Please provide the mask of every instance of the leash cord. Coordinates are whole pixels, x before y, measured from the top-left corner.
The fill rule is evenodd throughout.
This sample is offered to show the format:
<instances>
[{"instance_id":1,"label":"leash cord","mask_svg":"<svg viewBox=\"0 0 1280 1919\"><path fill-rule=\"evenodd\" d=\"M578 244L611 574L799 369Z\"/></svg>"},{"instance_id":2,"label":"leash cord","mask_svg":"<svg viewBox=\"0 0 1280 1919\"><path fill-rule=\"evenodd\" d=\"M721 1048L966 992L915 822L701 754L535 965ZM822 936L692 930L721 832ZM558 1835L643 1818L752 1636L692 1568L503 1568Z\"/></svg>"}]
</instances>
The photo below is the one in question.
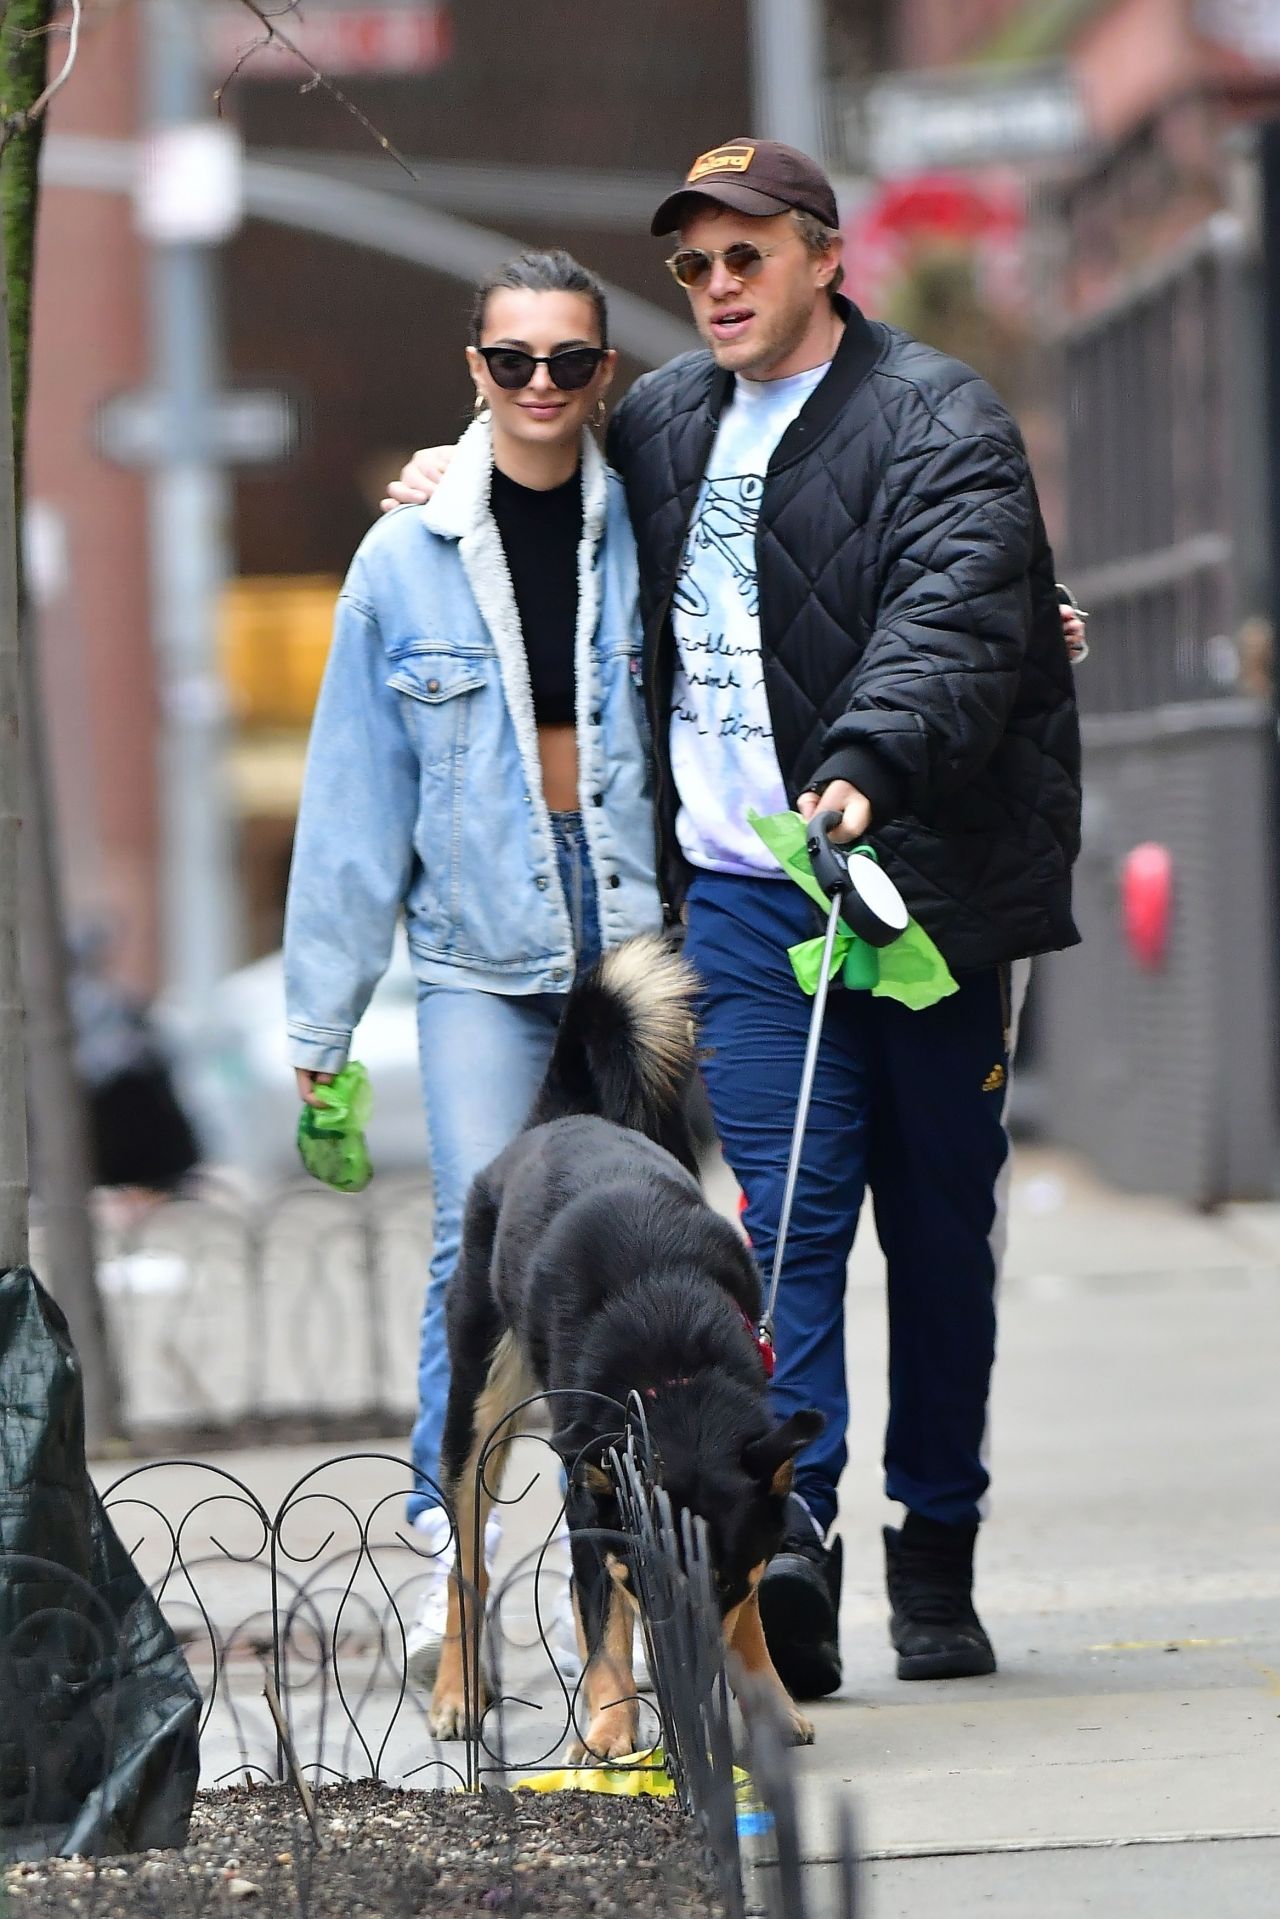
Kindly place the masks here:
<instances>
[{"instance_id":1,"label":"leash cord","mask_svg":"<svg viewBox=\"0 0 1280 1919\"><path fill-rule=\"evenodd\" d=\"M820 976L815 993L801 1082L763 1329L771 1338L775 1312L816 1069L837 933L840 923L842 900L838 894L832 899L827 923Z\"/></svg>"}]
</instances>

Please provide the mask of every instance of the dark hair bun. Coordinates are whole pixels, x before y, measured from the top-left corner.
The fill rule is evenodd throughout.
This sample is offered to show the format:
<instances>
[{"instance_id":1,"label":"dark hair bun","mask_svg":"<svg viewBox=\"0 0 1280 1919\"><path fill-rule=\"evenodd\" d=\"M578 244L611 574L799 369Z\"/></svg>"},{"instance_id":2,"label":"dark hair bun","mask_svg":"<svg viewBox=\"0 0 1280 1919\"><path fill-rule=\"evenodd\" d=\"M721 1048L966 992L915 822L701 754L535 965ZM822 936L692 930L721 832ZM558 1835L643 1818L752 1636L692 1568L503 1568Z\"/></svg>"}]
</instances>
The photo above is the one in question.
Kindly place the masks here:
<instances>
[{"instance_id":1,"label":"dark hair bun","mask_svg":"<svg viewBox=\"0 0 1280 1919\"><path fill-rule=\"evenodd\" d=\"M490 295L499 290L557 291L580 294L592 301L597 316L601 345L608 346L607 301L602 283L565 250L554 249L545 251L530 251L510 260L476 288L470 320L470 341L473 346L479 344Z\"/></svg>"}]
</instances>

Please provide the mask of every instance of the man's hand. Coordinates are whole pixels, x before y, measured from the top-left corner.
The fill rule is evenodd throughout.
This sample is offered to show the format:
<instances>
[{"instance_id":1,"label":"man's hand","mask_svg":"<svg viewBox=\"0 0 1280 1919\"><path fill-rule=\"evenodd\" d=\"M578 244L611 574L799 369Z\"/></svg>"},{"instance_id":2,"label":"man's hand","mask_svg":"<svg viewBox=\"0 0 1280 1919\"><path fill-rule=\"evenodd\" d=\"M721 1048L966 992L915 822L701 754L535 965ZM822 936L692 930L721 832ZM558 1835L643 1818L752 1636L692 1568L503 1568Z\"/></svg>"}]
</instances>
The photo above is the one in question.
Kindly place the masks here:
<instances>
[{"instance_id":1,"label":"man's hand","mask_svg":"<svg viewBox=\"0 0 1280 1919\"><path fill-rule=\"evenodd\" d=\"M307 1069L295 1069L296 1078L299 1095L304 1103L315 1108L322 1108L323 1104L315 1095L316 1086L332 1084L336 1076L334 1073L312 1071Z\"/></svg>"},{"instance_id":2,"label":"man's hand","mask_svg":"<svg viewBox=\"0 0 1280 1919\"><path fill-rule=\"evenodd\" d=\"M402 505L423 505L431 500L455 452L454 446L441 446L418 450L402 470L398 480L389 483L386 496L379 503L384 513Z\"/></svg>"},{"instance_id":3,"label":"man's hand","mask_svg":"<svg viewBox=\"0 0 1280 1919\"><path fill-rule=\"evenodd\" d=\"M1060 609L1064 636L1069 660L1073 666L1083 661L1088 655L1088 645L1085 624L1087 617L1076 608L1063 604Z\"/></svg>"},{"instance_id":4,"label":"man's hand","mask_svg":"<svg viewBox=\"0 0 1280 1919\"><path fill-rule=\"evenodd\" d=\"M821 793L807 792L800 794L796 808L807 822L818 812L835 812L841 814L841 823L829 833L833 843L846 844L864 837L871 825L871 806L866 797L847 781L837 780L828 784Z\"/></svg>"}]
</instances>

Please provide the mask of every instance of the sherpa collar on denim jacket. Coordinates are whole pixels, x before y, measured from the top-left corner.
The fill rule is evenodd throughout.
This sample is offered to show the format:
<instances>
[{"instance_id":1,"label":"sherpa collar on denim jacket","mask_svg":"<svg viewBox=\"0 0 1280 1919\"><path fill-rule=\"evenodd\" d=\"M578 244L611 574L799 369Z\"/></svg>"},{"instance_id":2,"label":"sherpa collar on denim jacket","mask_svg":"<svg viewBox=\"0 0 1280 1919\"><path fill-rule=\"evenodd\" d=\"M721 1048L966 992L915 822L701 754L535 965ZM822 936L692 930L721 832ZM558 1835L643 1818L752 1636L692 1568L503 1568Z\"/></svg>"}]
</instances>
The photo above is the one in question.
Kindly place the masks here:
<instances>
[{"instance_id":1,"label":"sherpa collar on denim jacket","mask_svg":"<svg viewBox=\"0 0 1280 1919\"><path fill-rule=\"evenodd\" d=\"M536 724L522 630L509 568L491 503L494 460L491 424L483 417L467 428L431 501L420 510L423 522L435 535L459 541L459 553L475 603L492 636L529 792L547 831L551 826L543 797ZM603 457L589 431L582 435L583 528L578 557L578 602L575 641L575 677L579 738L583 737L585 710L593 680L591 651L600 615L601 582L595 562L607 512L607 471Z\"/></svg>"}]
</instances>

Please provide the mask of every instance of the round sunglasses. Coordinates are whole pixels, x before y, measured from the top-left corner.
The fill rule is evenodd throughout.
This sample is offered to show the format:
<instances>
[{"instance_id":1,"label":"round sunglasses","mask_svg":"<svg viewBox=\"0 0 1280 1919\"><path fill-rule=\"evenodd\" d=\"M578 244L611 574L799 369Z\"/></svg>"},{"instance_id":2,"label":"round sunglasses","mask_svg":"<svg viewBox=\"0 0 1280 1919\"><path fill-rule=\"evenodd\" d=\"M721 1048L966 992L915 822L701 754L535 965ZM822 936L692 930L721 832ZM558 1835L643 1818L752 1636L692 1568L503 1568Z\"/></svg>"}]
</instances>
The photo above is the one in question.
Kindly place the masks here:
<instances>
[{"instance_id":1,"label":"round sunglasses","mask_svg":"<svg viewBox=\"0 0 1280 1919\"><path fill-rule=\"evenodd\" d=\"M709 283L716 261L722 261L728 274L741 281L749 281L758 275L767 259L778 251L778 247L761 247L749 241L739 241L722 250L691 248L680 249L665 262L679 284L688 289L699 289Z\"/></svg>"},{"instance_id":2,"label":"round sunglasses","mask_svg":"<svg viewBox=\"0 0 1280 1919\"><path fill-rule=\"evenodd\" d=\"M566 347L546 356L538 356L521 349L501 346L481 346L476 349L485 360L490 376L498 387L510 392L529 386L539 365L545 365L555 387L563 391L576 391L586 387L594 377L606 356L607 348L594 346Z\"/></svg>"}]
</instances>

